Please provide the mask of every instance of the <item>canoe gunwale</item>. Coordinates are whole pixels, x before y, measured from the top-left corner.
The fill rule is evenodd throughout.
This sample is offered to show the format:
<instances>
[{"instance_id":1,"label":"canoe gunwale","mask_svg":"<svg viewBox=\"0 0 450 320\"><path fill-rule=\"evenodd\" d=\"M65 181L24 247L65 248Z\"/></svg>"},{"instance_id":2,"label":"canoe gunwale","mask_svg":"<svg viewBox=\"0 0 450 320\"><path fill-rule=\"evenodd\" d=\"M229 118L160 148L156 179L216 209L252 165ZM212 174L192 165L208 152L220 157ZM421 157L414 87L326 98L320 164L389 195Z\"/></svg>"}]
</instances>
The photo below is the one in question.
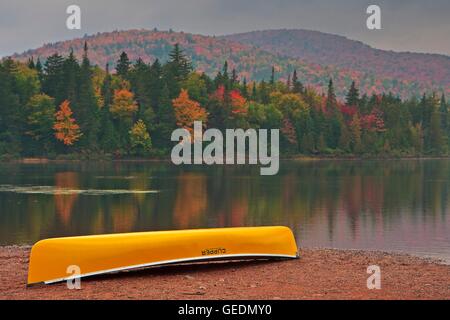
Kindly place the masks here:
<instances>
[{"instance_id":1,"label":"canoe gunwale","mask_svg":"<svg viewBox=\"0 0 450 320\"><path fill-rule=\"evenodd\" d=\"M299 259L299 254L293 255L256 253L254 254L229 254L212 256L184 258L171 260L166 260L149 263L121 267L87 273L75 276L61 278L45 281L33 283L27 283L26 288L42 284L48 285L49 284L54 284L65 281L70 280L98 275L113 273L122 271L131 270L142 269L151 267L182 264L206 261L216 261L239 260L246 260L246 258L254 260L265 260L274 259L278 260Z\"/></svg>"}]
</instances>

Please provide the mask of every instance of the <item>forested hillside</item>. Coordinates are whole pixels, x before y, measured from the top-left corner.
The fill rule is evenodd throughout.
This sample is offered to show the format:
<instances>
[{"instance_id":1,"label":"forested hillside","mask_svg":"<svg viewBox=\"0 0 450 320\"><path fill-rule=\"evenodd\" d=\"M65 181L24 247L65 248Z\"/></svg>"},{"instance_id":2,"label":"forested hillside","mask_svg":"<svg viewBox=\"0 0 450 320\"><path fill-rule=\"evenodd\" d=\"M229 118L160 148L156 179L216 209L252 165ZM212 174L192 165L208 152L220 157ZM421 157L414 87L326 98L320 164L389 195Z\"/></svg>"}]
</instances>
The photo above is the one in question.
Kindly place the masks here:
<instances>
[{"instance_id":1,"label":"forested hillside","mask_svg":"<svg viewBox=\"0 0 450 320\"><path fill-rule=\"evenodd\" d=\"M170 140L171 132L178 127L191 128L195 120L201 120L208 128L254 128L281 129L281 151L284 156L302 154L340 156L346 155L377 156L443 155L448 153L450 130L448 107L444 93L428 91L420 98L401 99L389 93L366 95L359 92L357 83L353 82L349 89L343 90L330 79L320 91L302 82L296 69L286 75L286 80L281 80L280 71L271 65L268 80L252 81L239 75L234 65L225 60L210 76L195 67L181 45L175 44L161 62L157 59L148 63L141 59L131 60L126 50L117 55L113 68L106 65L105 69L92 65L91 56L98 55L98 50L90 49L90 42L83 42L81 60L70 49L37 59L31 58L25 63L9 58L3 60L0 65L0 154L2 158L30 156L90 158L97 157L117 158L136 156L167 156L173 144ZM337 99L337 90L345 91L345 99Z\"/></svg>"},{"instance_id":2,"label":"forested hillside","mask_svg":"<svg viewBox=\"0 0 450 320\"><path fill-rule=\"evenodd\" d=\"M437 88L446 88L447 93L450 93L450 56L407 52L397 52L375 49L361 42L348 39L344 37L315 31L294 29L290 30L283 29L279 30L269 30L235 34L223 37L225 39L245 44L252 44L265 51L291 58L299 58L308 63L333 66L365 73L375 74L377 78L387 77L400 81L409 81L413 80Z\"/></svg>"},{"instance_id":3,"label":"forested hillside","mask_svg":"<svg viewBox=\"0 0 450 320\"><path fill-rule=\"evenodd\" d=\"M66 56L71 48L78 59L82 58L84 41L90 43L90 59L93 64L105 69L106 62L112 67L122 51L126 51L131 60L141 59L148 63L158 59L162 62L167 61L168 54L175 43L180 43L196 70L201 71L213 77L226 59L230 67L235 69L239 77L257 81L268 80L273 66L277 72L277 79L287 81L288 76L296 69L299 79L304 83L314 87L319 91L326 86L330 77L334 79L337 96L342 98L350 87L352 80L356 82L360 91L369 95L373 93L391 92L403 98L414 96L420 97L423 92L433 90L450 92L449 70L448 63L444 65L437 63L439 56L430 55L420 61L405 59L401 56L393 60L382 57L374 60L372 51L339 50L346 42L340 39L319 47L312 46L310 50L304 50L311 46L302 47L300 40L296 39L291 43L286 43L284 33L275 37L267 36L267 41L273 40L272 44L262 49L253 47L251 39L240 42L243 36L236 36L239 41L172 31L129 30L101 33L79 39L48 44L40 48L12 57L25 62L31 57L40 58L42 63L49 56L56 52ZM391 72L391 70L401 70L401 72ZM302 52L310 53L303 57ZM361 64L367 68L360 68ZM296 48L297 42L300 49ZM393 53L394 58L398 55Z\"/></svg>"}]
</instances>

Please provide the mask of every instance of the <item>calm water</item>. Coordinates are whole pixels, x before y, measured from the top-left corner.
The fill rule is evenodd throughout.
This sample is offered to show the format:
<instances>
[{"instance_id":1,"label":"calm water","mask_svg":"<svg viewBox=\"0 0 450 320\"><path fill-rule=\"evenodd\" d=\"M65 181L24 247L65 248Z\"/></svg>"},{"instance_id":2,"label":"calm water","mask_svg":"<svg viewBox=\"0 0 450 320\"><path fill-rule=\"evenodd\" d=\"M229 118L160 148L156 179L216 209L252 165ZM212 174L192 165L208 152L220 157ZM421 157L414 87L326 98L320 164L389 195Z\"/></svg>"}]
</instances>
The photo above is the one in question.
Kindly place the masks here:
<instances>
[{"instance_id":1,"label":"calm water","mask_svg":"<svg viewBox=\"0 0 450 320\"><path fill-rule=\"evenodd\" d=\"M294 229L299 246L397 251L445 259L450 264L450 160L409 161L342 161L282 162L279 175L271 177L260 177L258 167L175 167L168 163L118 163L26 164L0 164L0 244L31 244L41 239L50 237L138 231L213 227L286 225Z\"/></svg>"}]
</instances>

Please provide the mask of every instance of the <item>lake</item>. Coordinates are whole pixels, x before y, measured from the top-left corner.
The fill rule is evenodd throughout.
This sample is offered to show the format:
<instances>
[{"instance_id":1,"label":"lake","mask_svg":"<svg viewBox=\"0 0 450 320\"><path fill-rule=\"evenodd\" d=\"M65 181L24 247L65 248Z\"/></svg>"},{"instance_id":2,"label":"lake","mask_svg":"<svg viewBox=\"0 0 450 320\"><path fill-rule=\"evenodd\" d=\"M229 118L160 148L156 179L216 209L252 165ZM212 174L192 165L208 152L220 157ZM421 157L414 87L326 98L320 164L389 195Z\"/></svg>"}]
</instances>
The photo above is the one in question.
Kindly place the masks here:
<instances>
[{"instance_id":1,"label":"lake","mask_svg":"<svg viewBox=\"0 0 450 320\"><path fill-rule=\"evenodd\" d=\"M286 161L280 163L280 172L275 176L259 176L259 166L192 166L178 167L166 162L85 162L34 164L0 163L0 245L32 244L41 239L52 237L124 232L196 228L283 225L293 228L299 247L317 247L379 250L408 253L420 256L440 258L450 264L450 160L405 160L365 161Z\"/></svg>"}]
</instances>

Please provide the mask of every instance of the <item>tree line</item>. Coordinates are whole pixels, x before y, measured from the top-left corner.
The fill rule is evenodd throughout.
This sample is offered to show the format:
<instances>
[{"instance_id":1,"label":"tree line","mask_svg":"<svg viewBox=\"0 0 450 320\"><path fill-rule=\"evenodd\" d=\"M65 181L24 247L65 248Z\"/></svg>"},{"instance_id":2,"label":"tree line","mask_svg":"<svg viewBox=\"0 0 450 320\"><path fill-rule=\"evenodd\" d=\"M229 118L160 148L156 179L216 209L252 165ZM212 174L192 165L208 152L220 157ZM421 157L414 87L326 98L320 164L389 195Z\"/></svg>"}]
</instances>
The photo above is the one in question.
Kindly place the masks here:
<instances>
[{"instance_id":1,"label":"tree line","mask_svg":"<svg viewBox=\"0 0 450 320\"><path fill-rule=\"evenodd\" d=\"M424 93L421 99L413 98L402 100L391 93L361 95L353 81L344 100L336 97L332 78L323 93L300 82L296 71L289 75L287 81L278 81L275 66L269 79L258 82L239 78L235 69L229 70L227 61L214 77L195 71L190 60L176 44L164 64L157 59L149 64L139 59L132 63L124 51L118 58L114 72L110 72L108 64L105 69L90 64L88 46L85 42L83 58L79 62L72 51L65 57L57 53L49 56L43 64L39 58L23 63L7 58L0 63L0 156L4 158L30 156L63 157L68 155L80 158L98 157L161 156L168 155L174 143L170 141L172 131L178 127L192 129L193 121L200 120L208 127L222 129L230 128L281 129L281 155L379 156L446 155L449 149L450 125L448 106L444 94L440 95L436 92Z\"/></svg>"}]
</instances>

